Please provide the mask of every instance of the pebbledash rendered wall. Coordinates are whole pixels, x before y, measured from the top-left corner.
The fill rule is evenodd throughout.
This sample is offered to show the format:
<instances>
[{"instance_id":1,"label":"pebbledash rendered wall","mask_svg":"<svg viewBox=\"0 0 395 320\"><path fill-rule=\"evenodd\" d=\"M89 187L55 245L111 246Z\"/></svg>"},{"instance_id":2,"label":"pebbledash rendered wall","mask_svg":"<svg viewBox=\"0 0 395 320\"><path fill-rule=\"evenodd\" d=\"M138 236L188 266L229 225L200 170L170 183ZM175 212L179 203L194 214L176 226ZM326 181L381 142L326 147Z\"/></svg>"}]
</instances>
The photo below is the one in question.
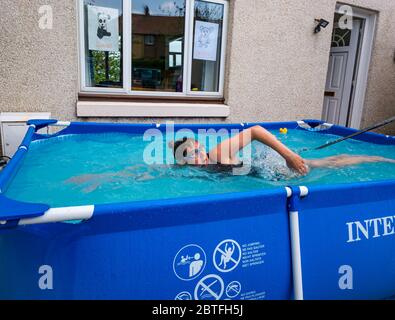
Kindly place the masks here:
<instances>
[{"instance_id":1,"label":"pebbledash rendered wall","mask_svg":"<svg viewBox=\"0 0 395 320\"><path fill-rule=\"evenodd\" d=\"M321 117L325 84L329 55L332 25L317 35L313 34L314 18L320 17L332 21L336 4L336 0L282 0L230 0L229 27L227 53L225 93L226 104L230 105L230 115L225 122L278 121ZM53 117L66 120L76 120L76 105L79 89L77 8L75 0L1 0L0 67L0 112L51 112ZM395 109L395 65L394 61L395 39L395 2L391 0L349 0L344 3L378 11L378 19L363 115L362 127L394 115ZM52 5L54 20L53 30L41 30L38 25L39 15L38 8L43 5ZM178 119L177 122L219 122L221 119ZM109 120L131 122L150 122L156 119L117 119ZM394 135L395 129L387 126L386 132ZM100 121L102 119L86 119Z\"/></svg>"}]
</instances>

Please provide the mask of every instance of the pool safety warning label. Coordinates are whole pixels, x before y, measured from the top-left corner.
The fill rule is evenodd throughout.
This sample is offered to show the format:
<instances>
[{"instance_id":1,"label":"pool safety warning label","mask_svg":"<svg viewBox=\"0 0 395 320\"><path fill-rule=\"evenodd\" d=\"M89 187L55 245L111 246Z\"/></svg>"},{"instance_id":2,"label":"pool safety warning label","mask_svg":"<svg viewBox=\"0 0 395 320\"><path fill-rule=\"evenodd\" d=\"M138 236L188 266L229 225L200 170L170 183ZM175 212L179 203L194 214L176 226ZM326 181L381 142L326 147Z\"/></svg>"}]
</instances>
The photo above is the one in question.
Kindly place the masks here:
<instances>
[{"instance_id":1,"label":"pool safety warning label","mask_svg":"<svg viewBox=\"0 0 395 320\"><path fill-rule=\"evenodd\" d=\"M241 290L241 286L240 282L236 281L231 281L233 282L229 283L226 289L226 294L228 298L234 298L238 296L240 294Z\"/></svg>"},{"instance_id":2,"label":"pool safety warning label","mask_svg":"<svg viewBox=\"0 0 395 320\"><path fill-rule=\"evenodd\" d=\"M243 300L254 299L265 299L267 292L248 291L244 291L241 279L228 278L237 270L252 267L263 264L266 254L265 249L265 245L260 242L253 242L240 245L236 240L230 239L221 240L213 249L205 248L206 252L199 244L189 244L181 248L174 257L173 264L174 273L178 279L187 282L194 280L194 286L192 290L183 291L175 295L175 300L224 300L239 299ZM203 275L207 265L209 272ZM218 271L214 273L210 273L210 269ZM212 251L212 261L206 259L211 256ZM224 281L225 277L229 281Z\"/></svg>"},{"instance_id":3,"label":"pool safety warning label","mask_svg":"<svg viewBox=\"0 0 395 320\"><path fill-rule=\"evenodd\" d=\"M206 263L206 255L203 249L199 246L194 244L190 244L180 249L176 255L173 262L173 269L176 276L180 279L185 281L189 281L194 279L198 277L203 271L205 267Z\"/></svg>"},{"instance_id":4,"label":"pool safety warning label","mask_svg":"<svg viewBox=\"0 0 395 320\"><path fill-rule=\"evenodd\" d=\"M218 244L214 251L213 258L213 262L215 267L218 271L226 273L231 271L235 269L239 264L242 256L241 249L240 245L236 241L232 240L225 240Z\"/></svg>"},{"instance_id":5,"label":"pool safety warning label","mask_svg":"<svg viewBox=\"0 0 395 320\"><path fill-rule=\"evenodd\" d=\"M266 298L266 292L249 291L251 292L247 292L243 293L240 297L240 300L262 300Z\"/></svg>"},{"instance_id":6,"label":"pool safety warning label","mask_svg":"<svg viewBox=\"0 0 395 320\"><path fill-rule=\"evenodd\" d=\"M264 258L266 255L265 249L265 245L259 242L253 242L255 243L244 244L242 247L242 266L243 268L255 266L259 265L264 263Z\"/></svg>"},{"instance_id":7,"label":"pool safety warning label","mask_svg":"<svg viewBox=\"0 0 395 320\"><path fill-rule=\"evenodd\" d=\"M185 291L180 293L175 297L175 300L192 300L192 297L190 293Z\"/></svg>"},{"instance_id":8,"label":"pool safety warning label","mask_svg":"<svg viewBox=\"0 0 395 320\"><path fill-rule=\"evenodd\" d=\"M208 275L201 279L196 286L194 292L194 296L195 300L220 300L224 292L224 281L220 276L212 274L213 275Z\"/></svg>"}]
</instances>

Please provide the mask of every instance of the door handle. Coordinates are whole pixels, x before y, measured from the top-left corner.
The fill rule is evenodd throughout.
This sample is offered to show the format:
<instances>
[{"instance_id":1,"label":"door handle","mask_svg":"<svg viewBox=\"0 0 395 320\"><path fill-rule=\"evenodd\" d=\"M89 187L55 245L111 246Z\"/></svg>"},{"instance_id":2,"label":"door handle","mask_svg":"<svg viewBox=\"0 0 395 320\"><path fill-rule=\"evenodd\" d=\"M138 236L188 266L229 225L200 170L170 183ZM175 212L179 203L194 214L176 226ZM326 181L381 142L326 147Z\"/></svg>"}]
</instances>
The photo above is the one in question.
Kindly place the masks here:
<instances>
[{"instance_id":1,"label":"door handle","mask_svg":"<svg viewBox=\"0 0 395 320\"><path fill-rule=\"evenodd\" d=\"M335 97L335 95L336 93L332 91L325 91L324 95L328 97Z\"/></svg>"}]
</instances>

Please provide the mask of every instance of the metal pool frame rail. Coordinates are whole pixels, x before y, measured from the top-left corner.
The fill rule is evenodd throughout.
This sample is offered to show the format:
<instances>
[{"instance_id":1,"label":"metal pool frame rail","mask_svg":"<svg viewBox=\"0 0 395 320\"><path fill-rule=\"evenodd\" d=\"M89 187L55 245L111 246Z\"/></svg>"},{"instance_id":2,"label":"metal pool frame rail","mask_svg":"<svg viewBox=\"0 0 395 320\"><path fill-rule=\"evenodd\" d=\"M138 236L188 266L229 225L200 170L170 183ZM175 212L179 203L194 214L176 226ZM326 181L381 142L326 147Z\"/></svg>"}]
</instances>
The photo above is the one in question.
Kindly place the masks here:
<instances>
[{"instance_id":1,"label":"metal pool frame rail","mask_svg":"<svg viewBox=\"0 0 395 320\"><path fill-rule=\"evenodd\" d=\"M28 123L29 127L26 135L13 158L0 174L0 229L11 229L26 225L42 224L75 220L88 220L95 217L105 216L118 211L137 210L144 210L148 207L155 208L170 207L172 203L180 203L187 204L195 200L197 204L202 198L206 203L212 198L220 199L226 201L231 195L192 198L188 199L171 199L164 201L148 201L124 204L100 205L90 205L73 207L51 208L45 204L24 203L7 198L4 194L6 189L21 165L32 141L69 134L79 134L100 132L103 128L107 131L142 133L151 128L166 130L161 124L120 124L64 122L53 120L30 120ZM381 188L381 194L375 198L376 203L389 202L388 208L394 205L395 214L395 196L393 201L391 195L392 189L395 195L395 181L388 181L384 182L371 182L337 186L308 188L303 186L290 186L283 189L288 199L286 204L289 217L289 227L292 267L294 299L301 300L305 298L312 299L318 297L314 290L314 285L303 273L320 264L311 262L311 258L304 248L311 233L316 232L310 227L306 227L306 216L311 217L311 205L309 198L312 197L314 203L316 195L328 195L328 193L338 189L349 193L355 199L357 192L366 193L369 188L374 187ZM176 125L174 130L185 129L196 130L203 127L216 129L225 128L231 129L235 128L242 129L258 124L270 129L287 128L313 131L343 136L351 134L357 130L325 123L318 120L306 120L295 122L223 124L207 125ZM357 140L382 144L388 144L395 145L395 137L372 133L367 133L358 137ZM41 135L37 133L38 129L53 125L66 128L52 135ZM390 261L390 255L383 255L382 260L377 262L377 266L383 266ZM247 197L250 193L238 193L232 195L236 198ZM391 292L389 285L381 284L382 292ZM321 215L319 224L326 220L329 215ZM349 243L345 242L345 253L349 248ZM345 203L344 199L339 199L339 203ZM334 242L339 240L334 234ZM320 243L315 243L314 245L320 248ZM334 292L338 292L333 288L328 288ZM374 297L378 297L380 293L375 293ZM348 191L354 188L358 191ZM338 228L343 228L344 222ZM342 247L342 241L337 246ZM321 214L317 211L317 218ZM317 202L317 208L321 205ZM320 267L325 269L325 265Z\"/></svg>"},{"instance_id":2,"label":"metal pool frame rail","mask_svg":"<svg viewBox=\"0 0 395 320\"><path fill-rule=\"evenodd\" d=\"M0 229L5 228L15 227L19 225L28 225L35 224L59 222L75 220L86 220L92 217L94 209L94 205L72 207L56 208L51 208L47 205L43 204L37 204L25 203L9 199L3 194L9 184L22 163L35 134L39 130L48 126L68 126L72 123L53 120L32 120L28 122L29 127L26 134L17 151L7 166L2 171L0 177L0 206L2 210L0 214Z\"/></svg>"}]
</instances>

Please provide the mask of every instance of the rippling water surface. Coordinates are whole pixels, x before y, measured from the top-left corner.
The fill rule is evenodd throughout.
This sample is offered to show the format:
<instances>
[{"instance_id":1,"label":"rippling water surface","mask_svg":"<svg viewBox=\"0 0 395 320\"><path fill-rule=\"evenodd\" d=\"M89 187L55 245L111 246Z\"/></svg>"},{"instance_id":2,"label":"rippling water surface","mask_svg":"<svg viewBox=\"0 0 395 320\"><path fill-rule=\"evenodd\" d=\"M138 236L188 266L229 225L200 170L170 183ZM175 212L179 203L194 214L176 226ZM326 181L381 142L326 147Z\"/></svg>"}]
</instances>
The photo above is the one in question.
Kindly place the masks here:
<instances>
[{"instance_id":1,"label":"rippling water surface","mask_svg":"<svg viewBox=\"0 0 395 320\"><path fill-rule=\"evenodd\" d=\"M395 179L395 165L386 163L371 163L336 169L314 169L306 176L302 177L287 168L283 159L273 151L261 144L254 142L252 146L251 173L245 176L237 176L194 167L183 167L171 165L147 165L144 160L144 151L151 141L144 141L142 135L136 135L113 133L73 135L52 138L32 143L25 160L6 193L10 197L21 201L46 203L52 206L62 206L109 203L171 198L275 188L288 185L309 185L360 182L390 179ZM320 158L341 154L360 155L376 155L395 159L395 146L386 146L350 140L320 151L308 151L300 154L307 159ZM316 147L339 137L298 130L290 130L286 136L273 131L282 142L295 151L300 152L305 148ZM168 150L164 147L162 151L165 158ZM248 159L244 159L246 164L250 163Z\"/></svg>"}]
</instances>

